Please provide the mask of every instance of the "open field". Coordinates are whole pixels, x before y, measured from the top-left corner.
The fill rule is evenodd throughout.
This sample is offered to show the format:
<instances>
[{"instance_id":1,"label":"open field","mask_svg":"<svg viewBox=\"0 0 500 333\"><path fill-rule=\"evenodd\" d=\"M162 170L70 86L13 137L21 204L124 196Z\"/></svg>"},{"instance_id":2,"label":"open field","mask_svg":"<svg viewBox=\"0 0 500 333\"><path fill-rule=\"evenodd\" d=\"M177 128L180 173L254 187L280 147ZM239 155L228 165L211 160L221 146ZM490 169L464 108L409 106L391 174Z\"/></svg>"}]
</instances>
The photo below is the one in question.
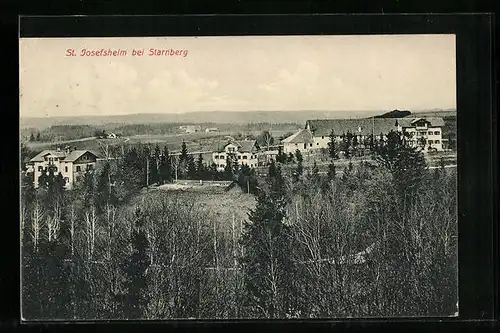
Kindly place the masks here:
<instances>
[{"instance_id":1,"label":"open field","mask_svg":"<svg viewBox=\"0 0 500 333\"><path fill-rule=\"evenodd\" d=\"M171 197L176 197L186 202L196 203L196 206L201 208L208 216L214 217L206 221L214 220L220 225L226 228L231 228L233 221L238 225L248 220L248 212L255 208L256 201L254 195L244 193L238 186L227 192L221 187L211 186L207 186L196 188L185 188L180 186L178 190L167 190L159 188L145 190L134 199L131 206L142 201L157 198L162 196Z\"/></svg>"},{"instance_id":2,"label":"open field","mask_svg":"<svg viewBox=\"0 0 500 333\"><path fill-rule=\"evenodd\" d=\"M228 137L232 137L238 140L242 140L248 136L255 138L262 132L258 131L250 131L245 133L237 132L202 132L178 134L159 134L137 135L115 139L98 139L93 137L55 142L27 142L26 145L35 154L45 149L54 149L62 145L69 145L75 149L84 149L100 151L102 145L116 146L144 144L159 145L161 150L165 145L173 153L180 151L182 142L185 142L189 152L210 152L222 149L223 145L228 141ZM275 140L289 132L288 130L272 131L273 136ZM211 153L204 153L203 156L204 160L211 159Z\"/></svg>"}]
</instances>

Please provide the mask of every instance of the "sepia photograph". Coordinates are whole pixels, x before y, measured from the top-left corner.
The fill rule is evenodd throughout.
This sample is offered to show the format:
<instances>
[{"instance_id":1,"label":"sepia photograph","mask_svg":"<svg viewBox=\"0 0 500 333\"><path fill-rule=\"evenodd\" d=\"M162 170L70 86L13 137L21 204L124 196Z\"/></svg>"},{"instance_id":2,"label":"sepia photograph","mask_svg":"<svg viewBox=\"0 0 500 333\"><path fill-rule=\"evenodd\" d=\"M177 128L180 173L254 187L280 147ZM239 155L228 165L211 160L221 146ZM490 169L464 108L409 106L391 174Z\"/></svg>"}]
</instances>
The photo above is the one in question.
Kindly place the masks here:
<instances>
[{"instance_id":1,"label":"sepia photograph","mask_svg":"<svg viewBox=\"0 0 500 333\"><path fill-rule=\"evenodd\" d=\"M456 38L451 34L385 35L213 36L194 37L19 38L20 163L20 260L21 318L25 321L317 319L436 317L459 316L458 285L457 141Z\"/></svg>"}]
</instances>

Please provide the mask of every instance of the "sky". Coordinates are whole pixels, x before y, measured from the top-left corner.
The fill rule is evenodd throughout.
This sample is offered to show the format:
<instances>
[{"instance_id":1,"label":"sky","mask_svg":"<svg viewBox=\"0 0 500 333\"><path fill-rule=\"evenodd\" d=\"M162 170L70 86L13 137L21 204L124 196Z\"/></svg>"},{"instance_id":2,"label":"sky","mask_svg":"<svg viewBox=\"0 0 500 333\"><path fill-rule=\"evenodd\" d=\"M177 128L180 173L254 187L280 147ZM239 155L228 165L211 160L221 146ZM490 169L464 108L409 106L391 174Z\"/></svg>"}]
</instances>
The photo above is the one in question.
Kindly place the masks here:
<instances>
[{"instance_id":1,"label":"sky","mask_svg":"<svg viewBox=\"0 0 500 333\"><path fill-rule=\"evenodd\" d=\"M97 38L24 38L20 40L20 117L88 116L148 113L181 113L195 111L298 111L307 110L344 111L399 110L456 109L456 68L455 35L353 35L349 36L241 36L199 37ZM127 51L127 56L79 56L81 50L122 49ZM164 50L187 50L187 56L148 56L149 48ZM132 56L132 49L144 50L144 56ZM76 56L67 56L67 49L74 49Z\"/></svg>"}]
</instances>

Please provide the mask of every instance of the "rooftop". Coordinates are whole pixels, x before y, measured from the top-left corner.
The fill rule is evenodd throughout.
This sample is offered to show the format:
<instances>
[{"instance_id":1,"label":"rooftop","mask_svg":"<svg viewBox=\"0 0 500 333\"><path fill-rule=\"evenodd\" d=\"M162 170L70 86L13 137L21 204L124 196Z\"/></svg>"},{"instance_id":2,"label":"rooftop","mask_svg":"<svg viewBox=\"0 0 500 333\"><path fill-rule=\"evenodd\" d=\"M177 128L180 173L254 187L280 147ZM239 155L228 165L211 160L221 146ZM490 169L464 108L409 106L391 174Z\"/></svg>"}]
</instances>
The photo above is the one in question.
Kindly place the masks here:
<instances>
[{"instance_id":1,"label":"rooftop","mask_svg":"<svg viewBox=\"0 0 500 333\"><path fill-rule=\"evenodd\" d=\"M241 141L232 141L227 143L224 147L224 149L227 145L232 144L236 145L238 147L238 151L243 152L251 152L255 150L255 148L256 140L243 140Z\"/></svg>"},{"instance_id":2,"label":"rooftop","mask_svg":"<svg viewBox=\"0 0 500 333\"><path fill-rule=\"evenodd\" d=\"M308 125L314 136L329 136L332 130L336 136L349 132L360 135L381 134L386 134L400 126L404 128L413 127L413 123L421 119L424 119L429 122L431 127L444 127L444 121L442 118L432 117L427 118L375 118L353 119L336 119L308 120L306 123L306 129Z\"/></svg>"},{"instance_id":3,"label":"rooftop","mask_svg":"<svg viewBox=\"0 0 500 333\"><path fill-rule=\"evenodd\" d=\"M283 143L312 143L313 141L313 137L311 131L308 129L300 129L299 131L286 138L281 141Z\"/></svg>"},{"instance_id":4,"label":"rooftop","mask_svg":"<svg viewBox=\"0 0 500 333\"><path fill-rule=\"evenodd\" d=\"M86 153L88 152L97 157L99 157L99 154L89 150L75 150L70 152L54 150L44 150L31 159L30 162L43 162L45 156L50 155L56 156L65 161L75 161Z\"/></svg>"}]
</instances>

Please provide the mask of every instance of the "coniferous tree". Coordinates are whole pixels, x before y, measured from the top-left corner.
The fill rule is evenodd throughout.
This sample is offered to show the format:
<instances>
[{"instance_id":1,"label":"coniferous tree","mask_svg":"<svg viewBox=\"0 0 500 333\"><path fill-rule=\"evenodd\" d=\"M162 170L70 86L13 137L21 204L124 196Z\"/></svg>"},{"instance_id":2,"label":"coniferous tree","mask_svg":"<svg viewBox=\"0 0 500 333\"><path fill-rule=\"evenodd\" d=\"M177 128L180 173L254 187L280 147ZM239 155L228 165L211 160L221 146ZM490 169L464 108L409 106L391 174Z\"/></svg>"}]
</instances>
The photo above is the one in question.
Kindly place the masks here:
<instances>
[{"instance_id":1,"label":"coniferous tree","mask_svg":"<svg viewBox=\"0 0 500 333\"><path fill-rule=\"evenodd\" d=\"M41 139L40 133L38 132L36 137L36 141L40 141Z\"/></svg>"},{"instance_id":2,"label":"coniferous tree","mask_svg":"<svg viewBox=\"0 0 500 333\"><path fill-rule=\"evenodd\" d=\"M256 195L258 190L258 183L255 174L255 170L251 169L248 165L242 165L238 172L238 179L237 177L238 184L244 192L254 194Z\"/></svg>"},{"instance_id":3,"label":"coniferous tree","mask_svg":"<svg viewBox=\"0 0 500 333\"><path fill-rule=\"evenodd\" d=\"M24 142L22 142L20 146L20 148L21 166L20 164L21 171L26 171L27 169L27 163L29 159L29 156L31 152L30 150Z\"/></svg>"},{"instance_id":4,"label":"coniferous tree","mask_svg":"<svg viewBox=\"0 0 500 333\"><path fill-rule=\"evenodd\" d=\"M95 179L94 174L90 173L88 171L84 173L82 181L77 186L78 189L82 194L83 205L87 207L91 207L90 206L95 204L97 200L96 197Z\"/></svg>"},{"instance_id":5,"label":"coniferous tree","mask_svg":"<svg viewBox=\"0 0 500 333\"><path fill-rule=\"evenodd\" d=\"M61 173L60 171L55 178L54 181L54 185L53 183L54 189L53 188L54 194L54 196L58 199L62 199L63 193L64 195L65 182L64 178Z\"/></svg>"},{"instance_id":6,"label":"coniferous tree","mask_svg":"<svg viewBox=\"0 0 500 333\"><path fill-rule=\"evenodd\" d=\"M368 138L367 143L369 147L369 150L373 153L375 150L375 144L374 137L373 133L368 136Z\"/></svg>"},{"instance_id":7,"label":"coniferous tree","mask_svg":"<svg viewBox=\"0 0 500 333\"><path fill-rule=\"evenodd\" d=\"M223 175L224 180L228 181L233 180L233 169L234 171L232 160L228 157L226 160L226 164L224 168Z\"/></svg>"},{"instance_id":8,"label":"coniferous tree","mask_svg":"<svg viewBox=\"0 0 500 333\"><path fill-rule=\"evenodd\" d=\"M299 181L303 173L303 158L301 153L300 150L297 149L295 153L295 155L297 162L297 166L294 173L293 174L293 178L295 182Z\"/></svg>"},{"instance_id":9,"label":"coniferous tree","mask_svg":"<svg viewBox=\"0 0 500 333\"><path fill-rule=\"evenodd\" d=\"M156 158L160 158L158 157L161 156L161 152L160 148L158 144L156 144L155 147L154 151L154 155Z\"/></svg>"},{"instance_id":10,"label":"coniferous tree","mask_svg":"<svg viewBox=\"0 0 500 333\"><path fill-rule=\"evenodd\" d=\"M392 131L387 134L387 142L377 148L378 158L379 163L389 170L393 176L395 184L401 199L406 200L413 200L416 192L422 183L427 165L423 154L415 148L407 144L400 133Z\"/></svg>"},{"instance_id":11,"label":"coniferous tree","mask_svg":"<svg viewBox=\"0 0 500 333\"><path fill-rule=\"evenodd\" d=\"M188 155L187 160L187 179L196 179L197 173L197 168L196 163L194 160L194 159L193 155Z\"/></svg>"},{"instance_id":12,"label":"coniferous tree","mask_svg":"<svg viewBox=\"0 0 500 333\"><path fill-rule=\"evenodd\" d=\"M336 176L336 167L334 162L333 160L329 163L328 168L327 176L329 180L333 180Z\"/></svg>"},{"instance_id":13,"label":"coniferous tree","mask_svg":"<svg viewBox=\"0 0 500 333\"><path fill-rule=\"evenodd\" d=\"M145 165L140 161L139 156L135 147L126 152L122 158L119 165L119 172L117 175L116 183L117 189L120 193L120 197L124 199L133 193L135 193L141 189L145 184L145 182L142 176L145 172Z\"/></svg>"},{"instance_id":14,"label":"coniferous tree","mask_svg":"<svg viewBox=\"0 0 500 333\"><path fill-rule=\"evenodd\" d=\"M183 141L181 147L181 154L179 156L179 160L180 162L185 161L187 161L188 155L188 150L185 141Z\"/></svg>"},{"instance_id":15,"label":"coniferous tree","mask_svg":"<svg viewBox=\"0 0 500 333\"><path fill-rule=\"evenodd\" d=\"M158 144L156 144L155 148L151 157L149 165L149 183L151 184L155 184L159 183L159 172L160 156L161 154L160 149Z\"/></svg>"},{"instance_id":16,"label":"coniferous tree","mask_svg":"<svg viewBox=\"0 0 500 333\"><path fill-rule=\"evenodd\" d=\"M449 141L448 148L453 151L457 150L456 149L456 142L455 138L450 138Z\"/></svg>"},{"instance_id":17,"label":"coniferous tree","mask_svg":"<svg viewBox=\"0 0 500 333\"><path fill-rule=\"evenodd\" d=\"M170 161L171 158L169 154L168 148L165 146L162 154L160 158L159 175L159 179L162 184L169 182L172 180L171 159Z\"/></svg>"},{"instance_id":18,"label":"coniferous tree","mask_svg":"<svg viewBox=\"0 0 500 333\"><path fill-rule=\"evenodd\" d=\"M293 267L289 253L291 249L288 226L283 223L286 205L284 180L279 167L272 161L270 167L267 186L267 190L258 190L256 207L249 215L250 222L245 224L242 244L245 250L243 260L245 287L248 297L248 303L261 310L258 315L270 318L285 318L293 307L294 295L292 284Z\"/></svg>"},{"instance_id":19,"label":"coniferous tree","mask_svg":"<svg viewBox=\"0 0 500 333\"><path fill-rule=\"evenodd\" d=\"M278 146L278 153L276 159L277 162L282 163L286 163L287 159L287 155L283 153L282 148L281 146Z\"/></svg>"},{"instance_id":20,"label":"coniferous tree","mask_svg":"<svg viewBox=\"0 0 500 333\"><path fill-rule=\"evenodd\" d=\"M352 137L352 148L354 153L356 154L359 143L358 140L358 136L354 134Z\"/></svg>"},{"instance_id":21,"label":"coniferous tree","mask_svg":"<svg viewBox=\"0 0 500 333\"><path fill-rule=\"evenodd\" d=\"M217 169L217 164L216 166L215 162L212 162L209 168L209 173L211 181L212 180L220 180L220 173Z\"/></svg>"},{"instance_id":22,"label":"coniferous tree","mask_svg":"<svg viewBox=\"0 0 500 333\"><path fill-rule=\"evenodd\" d=\"M103 212L106 205L118 205L118 199L116 195L114 186L115 176L111 168L111 164L107 161L103 166L101 170L97 173L96 188L96 207L99 213Z\"/></svg>"},{"instance_id":23,"label":"coniferous tree","mask_svg":"<svg viewBox=\"0 0 500 333\"><path fill-rule=\"evenodd\" d=\"M179 156L178 157L178 168L179 178L185 178L189 175L188 174L189 156L187 147L185 142L183 140L181 147L181 152Z\"/></svg>"},{"instance_id":24,"label":"coniferous tree","mask_svg":"<svg viewBox=\"0 0 500 333\"><path fill-rule=\"evenodd\" d=\"M35 141L35 138L34 133L31 133L29 141L31 142Z\"/></svg>"},{"instance_id":25,"label":"coniferous tree","mask_svg":"<svg viewBox=\"0 0 500 333\"><path fill-rule=\"evenodd\" d=\"M274 159L271 159L268 169L268 176L271 178L273 178L277 176L277 167L275 162Z\"/></svg>"},{"instance_id":26,"label":"coniferous tree","mask_svg":"<svg viewBox=\"0 0 500 333\"><path fill-rule=\"evenodd\" d=\"M200 179L204 179L205 177L205 167L203 162L203 158L202 154L199 154L196 164L196 168L197 178Z\"/></svg>"},{"instance_id":27,"label":"coniferous tree","mask_svg":"<svg viewBox=\"0 0 500 333\"><path fill-rule=\"evenodd\" d=\"M311 171L311 178L313 181L314 182L319 182L319 177L320 179L319 173L319 169L317 165L316 161L314 161L313 164Z\"/></svg>"},{"instance_id":28,"label":"coniferous tree","mask_svg":"<svg viewBox=\"0 0 500 333\"><path fill-rule=\"evenodd\" d=\"M329 141L328 145L328 149L329 157L332 159L337 159L338 157L336 146L336 140L335 135L333 130L332 130L329 136L330 141Z\"/></svg>"},{"instance_id":29,"label":"coniferous tree","mask_svg":"<svg viewBox=\"0 0 500 333\"><path fill-rule=\"evenodd\" d=\"M287 157L287 163L294 163L294 154L291 152L290 152Z\"/></svg>"},{"instance_id":30,"label":"coniferous tree","mask_svg":"<svg viewBox=\"0 0 500 333\"><path fill-rule=\"evenodd\" d=\"M344 156L347 158L351 158L351 151L352 139L352 135L350 131L348 131L346 135L344 137Z\"/></svg>"},{"instance_id":31,"label":"coniferous tree","mask_svg":"<svg viewBox=\"0 0 500 333\"><path fill-rule=\"evenodd\" d=\"M128 290L125 300L125 312L130 319L141 319L148 303L147 293L146 295L147 285L146 271L150 263L148 255L149 243L144 229L146 221L146 217L144 212L137 208L135 215L134 227L131 236L130 243L132 247L132 251L128 260L126 261L124 269L127 279L126 286Z\"/></svg>"}]
</instances>

